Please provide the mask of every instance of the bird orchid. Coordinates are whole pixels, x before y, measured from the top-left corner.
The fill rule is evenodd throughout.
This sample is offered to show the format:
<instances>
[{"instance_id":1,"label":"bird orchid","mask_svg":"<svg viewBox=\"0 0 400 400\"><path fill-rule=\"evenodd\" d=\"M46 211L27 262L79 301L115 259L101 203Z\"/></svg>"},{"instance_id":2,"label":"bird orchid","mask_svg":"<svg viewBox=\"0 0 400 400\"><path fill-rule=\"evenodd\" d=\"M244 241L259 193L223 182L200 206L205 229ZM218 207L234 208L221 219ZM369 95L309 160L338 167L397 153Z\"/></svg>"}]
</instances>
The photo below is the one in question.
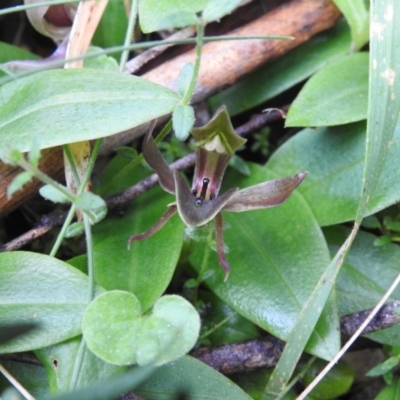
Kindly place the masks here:
<instances>
[{"instance_id":1,"label":"bird orchid","mask_svg":"<svg viewBox=\"0 0 400 400\"><path fill-rule=\"evenodd\" d=\"M143 233L131 236L128 243L128 248L132 242L147 238L159 231L170 218L177 212L187 227L192 228L201 226L213 220L215 224L216 244L219 263L226 273L225 280L229 277L230 267L225 256L223 240L223 220L221 212L240 212L267 208L278 205L285 201L306 176L306 171L290 177L267 181L241 190L233 188L219 196L219 191L225 171L229 161L237 149L247 141L235 133L225 107L223 105L216 113L209 123L200 128L193 128L192 135L195 139L196 153L195 170L191 189L177 170L171 169L164 159L155 142L150 131L145 135L142 149L145 160L158 175L160 185L167 192L176 195L176 201L168 205L167 210L153 227Z\"/></svg>"}]
</instances>

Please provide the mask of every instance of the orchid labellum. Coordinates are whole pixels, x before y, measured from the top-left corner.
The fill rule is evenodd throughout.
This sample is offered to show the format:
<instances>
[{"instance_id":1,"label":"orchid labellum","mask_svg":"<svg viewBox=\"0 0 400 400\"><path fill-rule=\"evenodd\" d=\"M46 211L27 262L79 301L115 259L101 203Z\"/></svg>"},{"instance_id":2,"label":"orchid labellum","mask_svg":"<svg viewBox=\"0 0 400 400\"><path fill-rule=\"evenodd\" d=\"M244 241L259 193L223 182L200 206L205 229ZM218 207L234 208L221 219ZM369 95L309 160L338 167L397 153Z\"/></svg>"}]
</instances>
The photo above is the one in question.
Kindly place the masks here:
<instances>
[{"instance_id":1,"label":"orchid labellum","mask_svg":"<svg viewBox=\"0 0 400 400\"><path fill-rule=\"evenodd\" d=\"M128 247L132 242L147 238L154 234L177 212L187 227L200 227L213 219L215 224L216 240L219 263L226 273L225 281L229 274L230 268L225 256L223 241L223 221L221 211L240 212L266 208L278 205L285 201L306 176L304 171L292 177L277 179L261 183L241 190L234 188L219 196L219 191L225 170L230 159L237 149L247 141L235 133L225 107L221 107L207 125L191 130L196 146L196 161L192 188L190 189L186 182L177 171L170 168L162 156L155 143L150 132L146 134L143 144L143 154L145 159L158 175L160 185L167 192L176 195L176 201L168 205L168 209L156 224L146 232L131 236L128 243Z\"/></svg>"}]
</instances>

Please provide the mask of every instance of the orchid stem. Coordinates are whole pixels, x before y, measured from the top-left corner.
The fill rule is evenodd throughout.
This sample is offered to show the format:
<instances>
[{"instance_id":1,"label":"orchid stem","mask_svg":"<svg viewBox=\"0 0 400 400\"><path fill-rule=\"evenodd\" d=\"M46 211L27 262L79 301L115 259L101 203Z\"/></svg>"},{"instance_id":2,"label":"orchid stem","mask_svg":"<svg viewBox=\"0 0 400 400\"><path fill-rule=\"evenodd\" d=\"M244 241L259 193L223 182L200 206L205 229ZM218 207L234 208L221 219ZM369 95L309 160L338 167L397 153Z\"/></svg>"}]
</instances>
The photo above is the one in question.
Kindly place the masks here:
<instances>
[{"instance_id":1,"label":"orchid stem","mask_svg":"<svg viewBox=\"0 0 400 400\"><path fill-rule=\"evenodd\" d=\"M134 33L137 18L138 2L137 0L132 0L131 4L131 8L129 18L124 44L125 49L123 51L121 55L119 66L119 70L121 73L124 71L125 67L128 57L130 51L128 47L131 44Z\"/></svg>"}]
</instances>

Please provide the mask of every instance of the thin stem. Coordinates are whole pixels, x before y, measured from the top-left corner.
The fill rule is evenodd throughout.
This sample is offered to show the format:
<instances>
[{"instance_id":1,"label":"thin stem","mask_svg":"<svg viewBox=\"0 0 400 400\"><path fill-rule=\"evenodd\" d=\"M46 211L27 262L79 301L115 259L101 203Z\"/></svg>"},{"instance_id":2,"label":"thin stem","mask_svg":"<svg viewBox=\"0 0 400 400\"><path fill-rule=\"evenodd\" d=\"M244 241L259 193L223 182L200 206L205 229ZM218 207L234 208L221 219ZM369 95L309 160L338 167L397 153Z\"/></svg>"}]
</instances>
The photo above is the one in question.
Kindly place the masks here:
<instances>
[{"instance_id":1,"label":"thin stem","mask_svg":"<svg viewBox=\"0 0 400 400\"><path fill-rule=\"evenodd\" d=\"M212 230L210 229L210 225L208 225L209 229L209 233L207 237L205 249L203 254L203 258L199 273L197 280L197 281L199 285L202 281L204 276L204 274L207 269L209 259L210 251L210 243L212 239Z\"/></svg>"},{"instance_id":2,"label":"thin stem","mask_svg":"<svg viewBox=\"0 0 400 400\"><path fill-rule=\"evenodd\" d=\"M199 72L200 66L201 57L203 45L204 33L204 25L203 21L199 21L197 25L196 46L196 57L191 80L185 93L182 100L182 104L185 105L189 104L191 98L195 88Z\"/></svg>"},{"instance_id":3,"label":"thin stem","mask_svg":"<svg viewBox=\"0 0 400 400\"><path fill-rule=\"evenodd\" d=\"M203 340L226 323L232 318L238 314L235 312L233 312L225 318L202 335L200 336L199 340Z\"/></svg>"},{"instance_id":4,"label":"thin stem","mask_svg":"<svg viewBox=\"0 0 400 400\"><path fill-rule=\"evenodd\" d=\"M127 50L131 51L149 48L161 45L178 45L197 44L197 38L187 38L189 39L151 41L142 43L138 43L127 46L116 46L90 53L86 53L82 55L65 59L49 62L42 66L30 69L16 73L13 77L7 76L0 79L0 85L16 79L42 71L63 66L66 62L70 62L78 60L91 58L111 53L115 53ZM294 38L290 36L265 36L261 35L247 36L228 35L226 36L211 36L203 38L203 43L218 41L235 40L291 40Z\"/></svg>"},{"instance_id":5,"label":"thin stem","mask_svg":"<svg viewBox=\"0 0 400 400\"><path fill-rule=\"evenodd\" d=\"M296 383L302 379L307 371L312 365L315 362L316 358L314 356L310 358L306 364L301 370L291 381L285 388L276 398L275 400L281 400L292 388Z\"/></svg>"},{"instance_id":6,"label":"thin stem","mask_svg":"<svg viewBox=\"0 0 400 400\"><path fill-rule=\"evenodd\" d=\"M74 159L71 152L69 145L67 144L68 145L63 145L63 150L66 156L72 172L74 178L76 183L79 185L80 184L80 180L78 172L75 164Z\"/></svg>"},{"instance_id":7,"label":"thin stem","mask_svg":"<svg viewBox=\"0 0 400 400\"><path fill-rule=\"evenodd\" d=\"M131 4L131 8L129 18L124 44L125 47L129 46L132 41L133 36L135 28L137 16L138 2L137 0L132 0ZM129 53L129 49L124 49L121 55L119 66L119 71L122 72L124 71L125 67L128 57Z\"/></svg>"},{"instance_id":8,"label":"thin stem","mask_svg":"<svg viewBox=\"0 0 400 400\"><path fill-rule=\"evenodd\" d=\"M77 352L73 369L70 384L70 391L72 391L76 389L83 361L86 350L86 345L83 336L82 336L80 344Z\"/></svg>"},{"instance_id":9,"label":"thin stem","mask_svg":"<svg viewBox=\"0 0 400 400\"><path fill-rule=\"evenodd\" d=\"M27 400L35 400L35 399L20 383L4 366L0 364L0 371L3 375Z\"/></svg>"},{"instance_id":10,"label":"thin stem","mask_svg":"<svg viewBox=\"0 0 400 400\"><path fill-rule=\"evenodd\" d=\"M347 351L357 338L362 334L364 330L369 324L379 311L396 288L400 282L400 273L394 281L391 286L384 295L368 316L339 352L337 354L318 375L304 391L300 395L296 400L303 400L315 387Z\"/></svg>"},{"instance_id":11,"label":"thin stem","mask_svg":"<svg viewBox=\"0 0 400 400\"><path fill-rule=\"evenodd\" d=\"M99 139L95 142L88 165L83 178L78 189L78 195L83 192L90 177L102 143L102 139ZM55 256L64 238L66 230L67 230L73 218L75 213L76 208L73 203L59 233L50 253L50 256ZM76 167L73 159L69 150L66 153L68 159L70 163L72 171L76 171ZM79 178L78 176L77 182L79 182Z\"/></svg>"},{"instance_id":12,"label":"thin stem","mask_svg":"<svg viewBox=\"0 0 400 400\"><path fill-rule=\"evenodd\" d=\"M54 243L50 253L48 254L54 258L64 238L66 232L71 222L74 217L76 209L75 205L72 204L72 205L65 220L61 229Z\"/></svg>"},{"instance_id":13,"label":"thin stem","mask_svg":"<svg viewBox=\"0 0 400 400\"><path fill-rule=\"evenodd\" d=\"M53 0L49 1L50 0L47 1L39 2L12 7L7 8L3 10L0 10L0 16L3 15L10 13L17 12L25 11L29 9L45 6L57 5L59 4L76 3L80 1L81 0Z\"/></svg>"}]
</instances>

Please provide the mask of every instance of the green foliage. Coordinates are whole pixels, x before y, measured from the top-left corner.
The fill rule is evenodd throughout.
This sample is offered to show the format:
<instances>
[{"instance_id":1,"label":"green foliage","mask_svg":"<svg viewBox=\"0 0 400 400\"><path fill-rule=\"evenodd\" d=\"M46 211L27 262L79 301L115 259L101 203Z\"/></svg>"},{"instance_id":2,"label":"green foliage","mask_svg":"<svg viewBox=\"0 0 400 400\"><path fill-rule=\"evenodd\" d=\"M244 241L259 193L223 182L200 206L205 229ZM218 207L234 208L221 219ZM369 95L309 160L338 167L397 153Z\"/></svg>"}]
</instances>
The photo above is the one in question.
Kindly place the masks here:
<instances>
[{"instance_id":1,"label":"green foliage","mask_svg":"<svg viewBox=\"0 0 400 400\"><path fill-rule=\"evenodd\" d=\"M363 52L346 56L332 62L327 65L310 78L290 108L286 122L286 126L322 126L341 125L365 119L367 115L368 99L368 52Z\"/></svg>"},{"instance_id":2,"label":"green foliage","mask_svg":"<svg viewBox=\"0 0 400 400\"><path fill-rule=\"evenodd\" d=\"M272 398L284 389L303 350L329 361L339 349L339 316L373 307L398 275L399 209L386 209L400 200L400 188L397 173L400 148L400 125L397 120L400 107L399 27L393 21L400 11L399 2L376 0L372 7L370 52L356 52L368 42L369 18L365 0L335 1L347 20L320 34L209 100L213 110L225 103L233 116L268 101L310 77L289 109L286 126L306 127L282 144L262 168L234 155L224 186L242 188L308 170L307 178L285 204L276 208L245 213L224 213L224 245L232 272L226 284L215 252L216 242L207 227L185 232L177 214L151 238L133 243L129 252L126 248L129 236L148 230L174 199L157 187L136 198L121 217L107 214L104 197L118 193L137 183L150 172L141 166L143 158L134 147L122 147L94 183L94 193L79 191L76 195L38 171L40 149L80 141L106 137L173 112L172 121L176 136L159 144L169 162L188 153L188 147L177 141L188 138L195 119L190 97L198 65L186 64L179 74L176 93L140 78L116 73L117 63L103 54L85 61L85 69L45 71L6 82L0 87L0 133L3 161L25 168L7 188L9 197L35 176L47 184L39 192L53 202L67 202L84 212L84 221L64 226L59 237L74 237L85 231L88 253L72 258L70 265L53 257L31 252L0 253L0 325L37 322L33 328L0 344L0 352L34 351L45 367L45 371L7 361L6 367L39 399L54 393L58 399L111 399L131 388L147 399L173 399L182 392L193 398L250 398L235 383L191 357L183 356L196 344L220 344L257 337L261 328L288 342L285 351L266 388L267 373L241 383L254 398ZM186 26L219 19L237 8L239 1L205 1L148 0L139 2L139 18L143 32ZM127 20L122 1L110 1L94 41L101 47L122 44ZM352 372L339 363L312 392L310 398L332 399L348 391L353 379ZM383 375L389 384L377 399L395 399L399 383L393 380L392 369L399 364L398 354L394 349L385 361L370 371L369 376ZM397 344L400 329L396 326L367 336L389 347ZM35 57L0 42L0 61ZM255 135L252 150L269 157L269 135L265 132ZM352 245L352 231L337 225L367 216L362 226L374 233L359 232ZM320 361L305 374L304 384L310 383L322 366ZM159 368L124 367L136 363L140 365L164 365ZM176 295L163 295L166 291L186 295L194 305ZM198 340L200 324L195 306L203 318L202 335ZM398 288L390 299L400 298ZM282 398L294 398L291 391ZM27 157L20 152L31 150Z\"/></svg>"}]
</instances>

